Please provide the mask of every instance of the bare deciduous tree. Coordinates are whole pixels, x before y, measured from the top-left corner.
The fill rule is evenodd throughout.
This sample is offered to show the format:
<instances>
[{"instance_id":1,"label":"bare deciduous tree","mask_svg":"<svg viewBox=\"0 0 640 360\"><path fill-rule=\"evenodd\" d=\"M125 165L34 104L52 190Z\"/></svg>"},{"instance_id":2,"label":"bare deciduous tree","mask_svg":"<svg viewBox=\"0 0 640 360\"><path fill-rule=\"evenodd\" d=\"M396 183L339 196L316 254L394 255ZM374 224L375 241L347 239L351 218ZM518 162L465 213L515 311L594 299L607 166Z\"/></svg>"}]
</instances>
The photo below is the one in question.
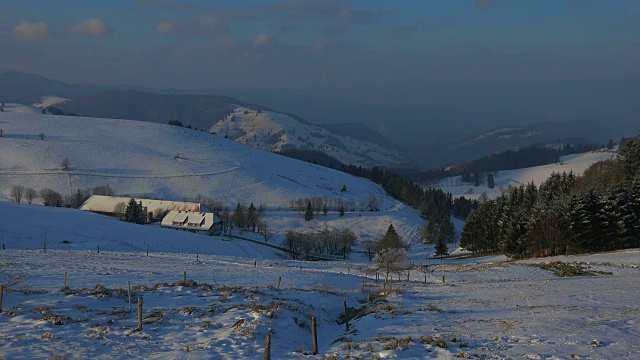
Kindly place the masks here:
<instances>
[{"instance_id":1,"label":"bare deciduous tree","mask_svg":"<svg viewBox=\"0 0 640 360\"><path fill-rule=\"evenodd\" d=\"M407 251L403 249L399 248L387 248L378 252L373 259L376 264L376 268L385 272L386 276L384 277L389 280L389 274L401 272L409 266L409 260Z\"/></svg>"},{"instance_id":2,"label":"bare deciduous tree","mask_svg":"<svg viewBox=\"0 0 640 360\"><path fill-rule=\"evenodd\" d=\"M25 198L30 205L32 203L34 199L38 197L38 194L36 190L32 188L27 188L25 191Z\"/></svg>"},{"instance_id":3,"label":"bare deciduous tree","mask_svg":"<svg viewBox=\"0 0 640 360\"><path fill-rule=\"evenodd\" d=\"M127 205L125 202L118 202L114 207L113 213L120 214L124 215L125 211L126 211Z\"/></svg>"},{"instance_id":4,"label":"bare deciduous tree","mask_svg":"<svg viewBox=\"0 0 640 360\"><path fill-rule=\"evenodd\" d=\"M14 200L15 202L20 203L22 199L25 190L24 186L20 185L15 185L11 187L10 195Z\"/></svg>"}]
</instances>

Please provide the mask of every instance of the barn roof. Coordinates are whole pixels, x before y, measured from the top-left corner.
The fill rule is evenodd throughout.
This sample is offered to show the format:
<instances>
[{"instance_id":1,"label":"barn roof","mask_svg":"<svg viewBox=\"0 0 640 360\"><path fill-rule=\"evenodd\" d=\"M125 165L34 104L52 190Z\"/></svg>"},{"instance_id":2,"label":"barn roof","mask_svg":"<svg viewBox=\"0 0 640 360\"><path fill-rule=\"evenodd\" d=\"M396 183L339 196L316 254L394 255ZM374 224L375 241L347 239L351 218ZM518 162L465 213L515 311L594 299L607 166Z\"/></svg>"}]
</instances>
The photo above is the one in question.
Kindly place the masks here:
<instances>
[{"instance_id":1,"label":"barn roof","mask_svg":"<svg viewBox=\"0 0 640 360\"><path fill-rule=\"evenodd\" d=\"M200 212L210 212L210 210L200 203L196 202L190 202L166 200L155 199L133 198L138 203L142 202L142 206L147 208L147 211L151 211L155 213L159 211L163 212L175 210L181 211ZM132 197L126 197L93 195L83 203L83 205L79 209L88 211L104 213L116 213L116 207L120 203L128 204Z\"/></svg>"},{"instance_id":2,"label":"barn roof","mask_svg":"<svg viewBox=\"0 0 640 360\"><path fill-rule=\"evenodd\" d=\"M209 229L216 223L220 221L220 219L216 218L214 214L210 212L197 212L199 213L172 210L162 219L161 226L171 227Z\"/></svg>"}]
</instances>

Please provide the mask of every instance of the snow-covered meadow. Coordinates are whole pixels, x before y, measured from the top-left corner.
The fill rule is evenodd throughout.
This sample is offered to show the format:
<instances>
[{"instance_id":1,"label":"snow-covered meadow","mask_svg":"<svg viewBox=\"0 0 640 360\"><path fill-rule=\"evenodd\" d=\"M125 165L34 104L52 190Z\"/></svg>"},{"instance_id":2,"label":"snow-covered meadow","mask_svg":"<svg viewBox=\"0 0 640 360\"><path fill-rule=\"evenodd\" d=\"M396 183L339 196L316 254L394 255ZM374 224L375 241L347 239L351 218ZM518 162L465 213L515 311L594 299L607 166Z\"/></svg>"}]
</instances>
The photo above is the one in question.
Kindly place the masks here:
<instances>
[{"instance_id":1,"label":"snow-covered meadow","mask_svg":"<svg viewBox=\"0 0 640 360\"><path fill-rule=\"evenodd\" d=\"M463 196L467 198L475 199L479 198L482 193L486 193L489 199L494 199L500 195L503 191L507 191L509 186L517 187L532 182L538 186L554 173L572 172L578 175L582 174L589 166L598 161L609 160L616 156L616 149L611 150L603 150L579 154L573 154L560 157L560 163L551 164L520 169L499 171L495 178L495 185L493 189L488 188L486 183L477 187L467 184L457 185L460 179L460 176L446 178L439 181L438 186L445 192L450 193L455 197Z\"/></svg>"},{"instance_id":2,"label":"snow-covered meadow","mask_svg":"<svg viewBox=\"0 0 640 360\"><path fill-rule=\"evenodd\" d=\"M526 358L533 359L633 359L640 350L639 313L636 304L640 286L640 250L509 262L500 256L439 260L430 259L431 271L424 271L432 247L414 244L411 250L412 271L394 275L390 290L371 270L373 265L363 254L354 254L347 261L323 262L292 261L273 248L226 237L209 237L160 228L155 225L135 225L79 210L0 202L1 234L5 250L0 251L0 282L11 285L5 288L0 323L0 358L124 358L262 359L266 334L271 336L272 359L327 358L375 359L380 358L416 359L429 358L438 359L467 358L492 359ZM604 273L596 276L562 277L534 265L557 261L575 263ZM317 316L319 355L312 355L311 316ZM341 221L357 228L363 217L351 213L326 222ZM143 331L137 331L137 297L143 298ZM273 216L295 228L297 217ZM349 331L344 324L343 301L348 305ZM129 282L132 290L131 313L127 291ZM366 304L369 292L373 302ZM187 284L181 283L186 272Z\"/></svg>"},{"instance_id":3,"label":"snow-covered meadow","mask_svg":"<svg viewBox=\"0 0 640 360\"><path fill-rule=\"evenodd\" d=\"M27 358L81 359L90 358L263 359L266 334L271 336L272 359L382 359L441 359L464 358L495 359L635 359L640 351L638 296L640 292L640 250L509 262L503 256L426 260L434 248L420 244L418 234L423 221L418 212L385 195L378 185L343 173L271 154L197 131L164 125L131 121L51 116L25 112L0 114L0 191L4 201L0 201L0 283L5 284L0 315L0 359ZM227 203L267 203L266 221L275 234L268 244L279 245L286 230L351 229L363 240L379 237L390 223L411 243L412 271L394 275L391 287L377 278L366 255L356 253L345 261L294 262L276 249L237 239L209 237L160 228L156 225L136 225L79 210L8 203L10 186L21 185L38 189L49 187L64 194L107 183L122 194L192 200L199 193ZM298 212L286 210L292 199L315 196L363 202L372 194L379 199L382 211L317 214L309 223ZM600 272L593 276L561 277L539 265L556 261L575 264ZM495 184L527 182L543 170L502 171ZM611 153L566 157L562 164L588 164ZM311 316L317 316L319 355L312 355ZM137 297L143 298L143 329L137 332ZM64 157L71 161L70 171L59 169ZM349 330L344 322L344 300L348 307ZM127 284L132 284L131 313ZM545 172L561 171L554 164Z\"/></svg>"}]
</instances>

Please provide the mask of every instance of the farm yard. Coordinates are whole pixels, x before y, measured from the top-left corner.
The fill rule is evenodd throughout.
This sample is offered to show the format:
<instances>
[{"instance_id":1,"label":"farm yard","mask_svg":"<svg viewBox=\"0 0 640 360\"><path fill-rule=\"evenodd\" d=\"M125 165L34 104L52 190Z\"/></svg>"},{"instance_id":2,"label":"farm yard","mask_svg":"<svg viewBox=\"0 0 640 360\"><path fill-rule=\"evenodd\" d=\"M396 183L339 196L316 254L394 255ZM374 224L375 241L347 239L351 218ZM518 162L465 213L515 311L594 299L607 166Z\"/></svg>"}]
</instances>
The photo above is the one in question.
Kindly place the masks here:
<instances>
[{"instance_id":1,"label":"farm yard","mask_svg":"<svg viewBox=\"0 0 640 360\"><path fill-rule=\"evenodd\" d=\"M597 255L542 259L546 265L555 261L592 272L594 276L559 276L551 267L535 264L541 260L505 262L493 257L445 261L447 265L432 265L432 274L417 268L389 286L368 270L370 263L302 262L281 259L171 253L113 252L54 250L8 250L0 252L0 268L4 281L15 279L15 285L5 288L0 319L0 355L6 358L219 358L264 358L265 338L269 333L272 359L325 358L377 359L382 358L440 358L633 359L640 350L639 311L636 305L639 290L640 254L637 250ZM318 355L313 355L311 316L317 317ZM142 329L137 331L137 297L142 298ZM348 332L345 323L344 301L347 305ZM131 312L128 295L128 281L131 285ZM446 283L441 280L444 266Z\"/></svg>"}]
</instances>

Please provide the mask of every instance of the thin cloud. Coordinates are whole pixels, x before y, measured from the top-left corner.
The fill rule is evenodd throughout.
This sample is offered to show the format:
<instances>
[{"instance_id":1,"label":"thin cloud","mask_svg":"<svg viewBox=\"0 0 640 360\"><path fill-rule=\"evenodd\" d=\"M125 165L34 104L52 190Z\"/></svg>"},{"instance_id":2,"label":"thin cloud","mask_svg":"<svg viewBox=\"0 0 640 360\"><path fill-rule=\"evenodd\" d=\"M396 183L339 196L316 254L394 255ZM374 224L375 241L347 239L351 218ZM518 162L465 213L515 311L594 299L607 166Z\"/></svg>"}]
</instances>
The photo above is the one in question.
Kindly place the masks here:
<instances>
[{"instance_id":1,"label":"thin cloud","mask_svg":"<svg viewBox=\"0 0 640 360\"><path fill-rule=\"evenodd\" d=\"M191 3L176 1L150 0L141 0L135 5L139 8L146 9L156 9L169 11L188 10L195 10L200 9L200 6Z\"/></svg>"},{"instance_id":2,"label":"thin cloud","mask_svg":"<svg viewBox=\"0 0 640 360\"><path fill-rule=\"evenodd\" d=\"M391 28L390 32L392 36L396 38L400 38L404 39L409 38L415 34L420 28L418 26L412 25L404 25L402 26L396 26Z\"/></svg>"},{"instance_id":3,"label":"thin cloud","mask_svg":"<svg viewBox=\"0 0 640 360\"><path fill-rule=\"evenodd\" d=\"M47 23L43 21L37 22L31 22L23 20L17 25L13 29L13 34L14 38L20 41L42 41L47 39L48 35L48 28Z\"/></svg>"},{"instance_id":4,"label":"thin cloud","mask_svg":"<svg viewBox=\"0 0 640 360\"><path fill-rule=\"evenodd\" d=\"M172 32L175 28L175 24L173 22L169 21L160 21L156 26L156 32L160 34L164 34Z\"/></svg>"},{"instance_id":5,"label":"thin cloud","mask_svg":"<svg viewBox=\"0 0 640 360\"><path fill-rule=\"evenodd\" d=\"M256 36L253 41L253 46L257 48L261 48L266 47L270 45L274 42L275 38L275 34L265 33L261 33Z\"/></svg>"},{"instance_id":6,"label":"thin cloud","mask_svg":"<svg viewBox=\"0 0 640 360\"><path fill-rule=\"evenodd\" d=\"M76 35L83 36L94 37L98 38L100 37L104 37L110 34L110 29L108 25L101 19L97 18L90 18L71 27L71 33Z\"/></svg>"},{"instance_id":7,"label":"thin cloud","mask_svg":"<svg viewBox=\"0 0 640 360\"><path fill-rule=\"evenodd\" d=\"M494 5L495 4L497 0L475 0L475 7L479 9L482 9L487 8Z\"/></svg>"}]
</instances>

